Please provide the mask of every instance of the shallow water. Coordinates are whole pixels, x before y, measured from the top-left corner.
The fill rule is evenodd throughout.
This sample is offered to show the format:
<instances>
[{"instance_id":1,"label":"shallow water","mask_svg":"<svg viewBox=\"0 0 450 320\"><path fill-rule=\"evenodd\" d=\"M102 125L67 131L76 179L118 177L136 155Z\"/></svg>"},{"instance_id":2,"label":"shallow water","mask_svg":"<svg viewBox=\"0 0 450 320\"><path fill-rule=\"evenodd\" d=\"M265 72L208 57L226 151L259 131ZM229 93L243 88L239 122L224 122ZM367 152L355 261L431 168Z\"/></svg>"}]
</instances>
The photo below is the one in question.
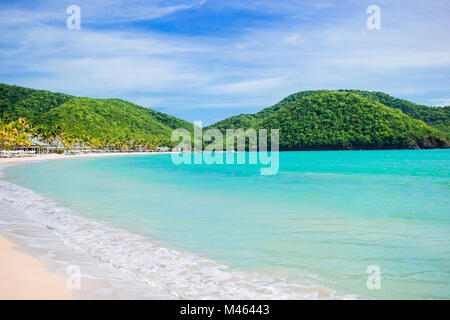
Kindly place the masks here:
<instances>
[{"instance_id":1,"label":"shallow water","mask_svg":"<svg viewBox=\"0 0 450 320\"><path fill-rule=\"evenodd\" d=\"M50 226L66 241L105 261L179 298L237 297L248 298L322 298L349 297L435 299L450 298L450 150L280 152L280 171L274 176L261 176L259 165L176 165L171 162L170 155L97 158L46 162L10 168L7 172L7 181L29 189L48 199L48 203L28 204L28 208L34 208L37 221ZM368 290L366 268L371 265L377 265L381 271L381 290Z\"/></svg>"}]
</instances>

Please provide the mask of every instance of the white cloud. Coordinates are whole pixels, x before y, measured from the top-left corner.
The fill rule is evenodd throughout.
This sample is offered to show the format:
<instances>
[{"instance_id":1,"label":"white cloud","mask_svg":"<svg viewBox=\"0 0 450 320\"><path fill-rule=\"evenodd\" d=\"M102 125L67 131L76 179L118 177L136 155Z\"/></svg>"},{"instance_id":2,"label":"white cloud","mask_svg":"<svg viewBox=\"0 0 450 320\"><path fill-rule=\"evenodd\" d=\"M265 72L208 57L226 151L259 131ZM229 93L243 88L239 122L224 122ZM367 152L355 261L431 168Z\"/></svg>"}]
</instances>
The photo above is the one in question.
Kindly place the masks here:
<instances>
[{"instance_id":1,"label":"white cloud","mask_svg":"<svg viewBox=\"0 0 450 320\"><path fill-rule=\"evenodd\" d=\"M49 22L64 21L68 16L65 9L71 4L75 4L80 7L81 13L82 23L114 23L156 19L182 11L198 9L208 2L205 0L152 1L138 0L116 0L102 1L78 0L74 3L57 0L41 2L36 2L33 8L28 10L24 9L5 8L0 11L1 18L0 24L13 22L16 24Z\"/></svg>"},{"instance_id":2,"label":"white cloud","mask_svg":"<svg viewBox=\"0 0 450 320\"><path fill-rule=\"evenodd\" d=\"M246 49L254 47L258 45L258 43L252 40L247 40L249 41L241 41L236 43L235 46L236 48L240 50L242 49Z\"/></svg>"},{"instance_id":3,"label":"white cloud","mask_svg":"<svg viewBox=\"0 0 450 320\"><path fill-rule=\"evenodd\" d=\"M430 105L437 106L450 106L450 98L443 98L439 99L432 99Z\"/></svg>"},{"instance_id":4,"label":"white cloud","mask_svg":"<svg viewBox=\"0 0 450 320\"><path fill-rule=\"evenodd\" d=\"M266 90L281 86L285 77L277 77L275 78L269 78L257 80L236 82L220 85L214 87L215 90L220 93L233 94L239 94L243 93L251 95L266 91Z\"/></svg>"},{"instance_id":5,"label":"white cloud","mask_svg":"<svg viewBox=\"0 0 450 320\"><path fill-rule=\"evenodd\" d=\"M65 28L66 11L42 10L38 12L14 9L0 11L0 81L38 88L99 97L125 97L149 105L175 109L265 107L294 92L307 89L322 89L356 88L394 92L404 92L407 96L419 92L423 95L438 90L448 93L450 62L450 39L448 35L448 23L427 12L429 19L417 19L416 13L396 18L399 13L385 5L383 9L382 29L376 33L365 29L365 8L358 14L328 17L323 21L312 21L307 24L301 19L291 19L289 23L264 25L257 28L244 28L238 33L216 36L202 36L132 30L119 31L93 29L88 26L98 21L106 23L155 18L186 10L200 9L206 1L156 2L149 6L145 1L133 1L131 5L123 1L114 1L109 3L80 1L83 21L88 22L76 33ZM265 15L269 12L307 12L307 8L299 8L296 1L287 1L279 6L274 2L259 2L252 7L246 2L234 2L235 6L250 10L263 8ZM221 2L216 10L227 4ZM327 6L319 6L321 10L327 10Z\"/></svg>"},{"instance_id":6,"label":"white cloud","mask_svg":"<svg viewBox=\"0 0 450 320\"><path fill-rule=\"evenodd\" d=\"M335 6L333 3L329 2L322 2L318 1L313 5L316 7L321 9L324 8L331 8Z\"/></svg>"},{"instance_id":7,"label":"white cloud","mask_svg":"<svg viewBox=\"0 0 450 320\"><path fill-rule=\"evenodd\" d=\"M20 85L86 95L107 96L111 94L117 96L130 91L150 91L185 90L197 86L204 86L212 77L198 68L186 57L207 54L211 49L206 45L188 41L180 37L172 38L162 37L158 34L119 32L102 32L85 29L75 32L62 28L39 24L33 27L22 26L0 36L0 42L9 43L14 45L0 47L0 70L15 74L16 83Z\"/></svg>"},{"instance_id":8,"label":"white cloud","mask_svg":"<svg viewBox=\"0 0 450 320\"><path fill-rule=\"evenodd\" d=\"M283 42L285 44L293 46L300 46L304 44L305 43L305 39L299 34L298 33L294 33L285 36Z\"/></svg>"},{"instance_id":9,"label":"white cloud","mask_svg":"<svg viewBox=\"0 0 450 320\"><path fill-rule=\"evenodd\" d=\"M110 2L102 2L82 1L82 4L79 4L83 13L88 20L90 22L96 19L100 19L105 22L113 23L130 21L149 20L158 18L175 13L175 12L199 8L205 4L208 0L186 0L170 5L166 5L167 1L154 1L126 0L118 0Z\"/></svg>"}]
</instances>

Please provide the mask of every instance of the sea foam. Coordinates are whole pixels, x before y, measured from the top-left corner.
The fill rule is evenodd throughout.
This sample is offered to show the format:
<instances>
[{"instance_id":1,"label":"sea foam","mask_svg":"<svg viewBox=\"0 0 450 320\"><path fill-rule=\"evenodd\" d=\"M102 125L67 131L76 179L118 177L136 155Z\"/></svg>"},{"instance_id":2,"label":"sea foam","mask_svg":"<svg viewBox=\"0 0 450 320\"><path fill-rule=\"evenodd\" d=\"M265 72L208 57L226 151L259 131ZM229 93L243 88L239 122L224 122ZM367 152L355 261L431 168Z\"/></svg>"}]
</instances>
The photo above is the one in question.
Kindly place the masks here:
<instances>
[{"instance_id":1,"label":"sea foam","mask_svg":"<svg viewBox=\"0 0 450 320\"><path fill-rule=\"evenodd\" d=\"M63 273L64 268L72 264L81 264L81 272L83 277L93 280L101 280L109 282L107 288L102 287L91 293L95 298L166 299L327 299L352 298L351 296L339 297L331 290L318 286L306 286L288 283L282 279L274 279L269 276L254 273L232 270L226 266L212 260L203 258L194 254L168 247L135 234L109 227L94 220L82 217L35 192L4 180L0 180L0 231L5 234L18 237L36 252L40 252L40 258L53 262L59 266L59 272Z\"/></svg>"}]
</instances>

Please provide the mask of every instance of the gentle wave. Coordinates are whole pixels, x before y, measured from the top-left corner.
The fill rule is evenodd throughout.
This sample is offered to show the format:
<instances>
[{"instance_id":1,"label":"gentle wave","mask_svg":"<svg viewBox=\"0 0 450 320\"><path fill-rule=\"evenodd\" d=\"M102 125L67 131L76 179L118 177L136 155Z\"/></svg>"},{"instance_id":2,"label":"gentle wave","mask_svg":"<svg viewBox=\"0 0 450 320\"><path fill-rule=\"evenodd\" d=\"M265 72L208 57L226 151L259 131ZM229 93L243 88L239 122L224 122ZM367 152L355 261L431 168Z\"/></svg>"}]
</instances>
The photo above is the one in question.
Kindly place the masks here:
<instances>
[{"instance_id":1,"label":"gentle wave","mask_svg":"<svg viewBox=\"0 0 450 320\"><path fill-rule=\"evenodd\" d=\"M112 267L117 272L130 277L139 284L137 291L130 298L146 297L144 291L155 292L163 298L188 299L336 299L355 298L351 296L337 296L334 291L318 286L306 286L288 283L282 279L275 279L259 274L232 270L214 261L189 253L162 246L143 237L121 230L108 227L90 219L79 216L34 192L6 181L0 181L0 206L6 209L0 215L3 226L22 221L21 228L31 228L31 237L36 236L37 231L53 235L63 241L66 246L93 257L98 264L98 268L110 268L99 274L106 275ZM127 286L133 285L127 279Z\"/></svg>"}]
</instances>

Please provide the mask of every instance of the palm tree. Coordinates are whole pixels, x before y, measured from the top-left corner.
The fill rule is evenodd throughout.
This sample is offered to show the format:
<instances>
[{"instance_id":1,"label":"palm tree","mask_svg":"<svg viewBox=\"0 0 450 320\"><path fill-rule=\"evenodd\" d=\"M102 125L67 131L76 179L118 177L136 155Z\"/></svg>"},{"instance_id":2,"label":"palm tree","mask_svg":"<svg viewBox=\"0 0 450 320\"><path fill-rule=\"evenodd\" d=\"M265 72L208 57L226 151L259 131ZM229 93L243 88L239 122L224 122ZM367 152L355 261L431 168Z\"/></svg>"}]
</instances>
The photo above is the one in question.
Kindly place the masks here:
<instances>
[{"instance_id":1,"label":"palm tree","mask_svg":"<svg viewBox=\"0 0 450 320\"><path fill-rule=\"evenodd\" d=\"M1 125L0 130L0 147L4 149L14 149L21 146L32 146L30 139L31 134L27 131L31 131L30 126L24 118L20 118L16 121L14 121Z\"/></svg>"}]
</instances>

